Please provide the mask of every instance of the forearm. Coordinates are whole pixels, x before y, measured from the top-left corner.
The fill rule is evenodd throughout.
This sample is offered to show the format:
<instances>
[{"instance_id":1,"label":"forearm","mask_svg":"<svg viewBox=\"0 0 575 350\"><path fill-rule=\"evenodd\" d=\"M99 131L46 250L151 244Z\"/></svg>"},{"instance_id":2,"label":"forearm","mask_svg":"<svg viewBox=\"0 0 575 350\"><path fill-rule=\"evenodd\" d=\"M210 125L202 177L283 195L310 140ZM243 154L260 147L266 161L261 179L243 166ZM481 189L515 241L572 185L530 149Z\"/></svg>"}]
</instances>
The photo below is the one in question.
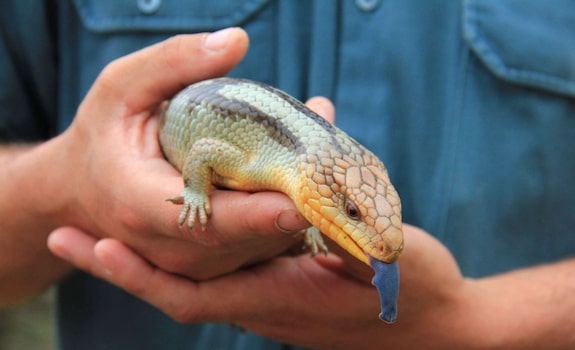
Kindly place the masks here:
<instances>
[{"instance_id":1,"label":"forearm","mask_svg":"<svg viewBox=\"0 0 575 350\"><path fill-rule=\"evenodd\" d=\"M46 247L47 234L58 225L54 212L60 202L55 194L49 192L53 187L57 160L51 153L51 144L47 143L39 145L28 145L0 146L0 217L4 218L0 227L0 306L22 301L44 290L54 281L70 270L69 266L53 256ZM64 192L65 188L59 188L60 192Z\"/></svg>"},{"instance_id":2,"label":"forearm","mask_svg":"<svg viewBox=\"0 0 575 350\"><path fill-rule=\"evenodd\" d=\"M468 325L462 325L478 337L482 337L481 341L490 348L513 349L558 349L573 348L575 344L575 335L572 328L575 323L575 258L561 262L525 269L469 282L467 287L472 291L467 300L471 318Z\"/></svg>"}]
</instances>

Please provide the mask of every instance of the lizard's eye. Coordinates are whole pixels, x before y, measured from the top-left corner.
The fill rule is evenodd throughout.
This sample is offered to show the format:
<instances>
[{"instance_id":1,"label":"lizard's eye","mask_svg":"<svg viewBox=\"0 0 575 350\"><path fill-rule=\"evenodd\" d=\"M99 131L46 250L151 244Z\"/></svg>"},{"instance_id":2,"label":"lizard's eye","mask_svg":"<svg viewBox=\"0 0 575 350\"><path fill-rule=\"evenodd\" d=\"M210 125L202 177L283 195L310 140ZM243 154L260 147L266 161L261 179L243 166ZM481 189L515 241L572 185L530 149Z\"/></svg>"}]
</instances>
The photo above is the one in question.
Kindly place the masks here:
<instances>
[{"instance_id":1,"label":"lizard's eye","mask_svg":"<svg viewBox=\"0 0 575 350\"><path fill-rule=\"evenodd\" d=\"M356 204L352 201L346 198L345 203L345 211L346 213L351 219L358 220L360 219L360 212Z\"/></svg>"}]
</instances>

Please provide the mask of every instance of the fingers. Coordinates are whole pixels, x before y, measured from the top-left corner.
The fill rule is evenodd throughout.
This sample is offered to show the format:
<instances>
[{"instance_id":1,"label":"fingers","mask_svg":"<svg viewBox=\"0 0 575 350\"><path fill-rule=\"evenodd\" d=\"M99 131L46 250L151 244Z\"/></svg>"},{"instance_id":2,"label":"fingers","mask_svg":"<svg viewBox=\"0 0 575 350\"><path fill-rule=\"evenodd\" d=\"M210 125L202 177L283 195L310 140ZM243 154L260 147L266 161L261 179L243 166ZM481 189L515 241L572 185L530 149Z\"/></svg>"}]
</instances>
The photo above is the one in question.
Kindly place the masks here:
<instances>
[{"instance_id":1,"label":"fingers","mask_svg":"<svg viewBox=\"0 0 575 350\"><path fill-rule=\"evenodd\" d=\"M240 28L230 28L210 34L182 35L176 36L121 58L109 64L98 78L88 96L97 101L102 100L119 102L126 108L127 114L143 111L170 97L176 92L192 82L224 74L230 70L243 58L248 46L248 35Z\"/></svg>"},{"instance_id":2,"label":"fingers","mask_svg":"<svg viewBox=\"0 0 575 350\"><path fill-rule=\"evenodd\" d=\"M261 264L203 282L196 282L155 268L125 245L114 239L95 240L82 231L72 228L60 228L50 235L48 245L53 253L83 269L105 279L159 309L175 320L182 323L231 322L264 336L283 342L313 348L396 348L421 346L420 339L413 340L413 329L428 329L430 322L437 322L438 315L450 316L457 308L445 302L453 300L454 296L446 297L446 293L452 293L454 285L445 275L452 275L455 267L445 266L445 260L432 261L444 254L444 249L422 230L406 225L406 237L410 239L411 254L406 250L406 259L401 262L404 268L403 290L400 299L400 318L395 325L387 325L377 319L378 301L376 290L367 282L363 283L344 273L344 262L332 254L314 259L305 256L276 258ZM463 281L460 276L451 279Z\"/></svg>"},{"instance_id":3,"label":"fingers","mask_svg":"<svg viewBox=\"0 0 575 350\"><path fill-rule=\"evenodd\" d=\"M199 315L201 304L193 302L193 297L200 294L197 286L194 282L166 272L152 266L122 243L113 239L104 239L99 241L78 229L70 227L58 228L48 237L48 247L53 254L69 262L78 268L113 284L159 308L176 320L191 317L190 315Z\"/></svg>"},{"instance_id":4,"label":"fingers","mask_svg":"<svg viewBox=\"0 0 575 350\"><path fill-rule=\"evenodd\" d=\"M302 256L295 258L277 258L255 267L242 270L203 282L197 282L163 271L152 266L120 242L110 239L104 239L94 246L94 253L88 256L96 261L84 264L100 265L102 270L107 271L105 279L159 309L177 321L184 323L211 322L241 322L247 320L257 320L274 319L280 323L287 320L283 316L293 312L296 320L308 313L311 305L321 310L328 310L332 304L331 300L341 297L349 301L359 293L360 301L352 303L341 309L337 309L333 319L342 320L344 315L350 315L355 308L372 319L377 320L377 298L371 285L356 282L344 276L337 266L337 257L330 262L328 258L323 258L324 264L331 265L332 269L326 269L307 256ZM274 293L274 303L261 303L270 297L270 293ZM323 315L318 317L323 321L331 316Z\"/></svg>"},{"instance_id":5,"label":"fingers","mask_svg":"<svg viewBox=\"0 0 575 350\"><path fill-rule=\"evenodd\" d=\"M335 121L335 108L333 104L332 104L330 100L324 97L318 97L313 97L306 102L307 107L308 107L321 116L333 124Z\"/></svg>"},{"instance_id":6,"label":"fingers","mask_svg":"<svg viewBox=\"0 0 575 350\"><path fill-rule=\"evenodd\" d=\"M82 231L71 227L63 227L54 231L48 238L47 245L51 252L55 255L77 267L98 277L104 277L106 273L102 266L96 260L93 252L93 248L97 241L96 239L88 235Z\"/></svg>"},{"instance_id":7,"label":"fingers","mask_svg":"<svg viewBox=\"0 0 575 350\"><path fill-rule=\"evenodd\" d=\"M84 232L74 228L69 227L56 230L48 238L48 246L54 254L83 270L107 281L160 309L174 319L181 322L225 322L244 315L257 313L262 298L256 296L263 294L270 290L276 290L282 282L282 278L261 278L250 270L236 272L228 276L203 283L199 283L164 271L153 266L125 245L114 239L96 240ZM257 286L258 291L252 290Z\"/></svg>"},{"instance_id":8,"label":"fingers","mask_svg":"<svg viewBox=\"0 0 575 350\"><path fill-rule=\"evenodd\" d=\"M249 193L234 191L214 191L211 196L214 209L210 219L213 228L217 231L233 236L244 234L248 232L258 236L275 236L296 233L310 226L295 207L293 203L286 195L275 192L265 192ZM232 237L223 237L222 239L227 240Z\"/></svg>"},{"instance_id":9,"label":"fingers","mask_svg":"<svg viewBox=\"0 0 575 350\"><path fill-rule=\"evenodd\" d=\"M128 241L131 248L151 260L166 271L175 272L201 280L214 277L260 261L264 261L280 254L301 241L302 235L296 234L309 225L294 207L290 199L283 194L271 192L248 193L236 191L218 191L211 192L212 205L215 210L209 220L205 231L198 229L190 231L185 227L174 227L173 231L166 230L166 236L151 242L149 237L140 235ZM169 221L176 225L177 215L174 212Z\"/></svg>"},{"instance_id":10,"label":"fingers","mask_svg":"<svg viewBox=\"0 0 575 350\"><path fill-rule=\"evenodd\" d=\"M53 254L71 263L78 268L100 278L107 280L144 299L154 300L149 289L162 284L161 273L150 265L143 259L117 240L111 239L104 239L99 241L82 231L71 226L58 229L51 233L48 239L48 247Z\"/></svg>"},{"instance_id":11,"label":"fingers","mask_svg":"<svg viewBox=\"0 0 575 350\"><path fill-rule=\"evenodd\" d=\"M151 265L122 243L112 239L103 239L94 246L94 263L100 265L107 272L105 279L128 292L158 308L174 319L181 322L193 322L226 321L220 311L210 310L204 310L205 300L210 300L209 304L216 303L217 295L210 296L206 294L201 284L174 274L168 273Z\"/></svg>"},{"instance_id":12,"label":"fingers","mask_svg":"<svg viewBox=\"0 0 575 350\"><path fill-rule=\"evenodd\" d=\"M158 307L168 314L178 315L182 308L194 302L190 297L197 293L197 286L195 282L164 271L150 264L121 242L113 239L102 239L93 246L93 264L100 266L105 273L103 278L130 293Z\"/></svg>"},{"instance_id":13,"label":"fingers","mask_svg":"<svg viewBox=\"0 0 575 350\"><path fill-rule=\"evenodd\" d=\"M425 288L434 289L437 293L436 285L449 286L453 286L463 281L461 273L455 259L449 250L439 240L418 227L405 224L403 226L405 238L405 250L399 260L402 271L409 271L409 273L404 273L402 279L402 284L418 284L420 291ZM425 275L425 279L420 277Z\"/></svg>"},{"instance_id":14,"label":"fingers","mask_svg":"<svg viewBox=\"0 0 575 350\"><path fill-rule=\"evenodd\" d=\"M263 239L268 238L276 239L283 236L288 238L308 227L308 223L295 207L292 201L284 194L277 192L263 192L249 193L240 191L224 190L215 190L210 193L212 213L209 217L205 232L198 227L190 231L186 225L178 225L178 217L181 207L165 200L169 196L162 192L157 195L150 192L146 206L150 206L147 219L142 222L138 221L139 215L132 212L119 215L124 222L129 222L128 226L135 231L142 230L149 226L158 231L165 232L168 237L192 240L206 246L213 246L225 243L236 244L243 241L247 241L251 238ZM177 177L177 186L181 187L181 178Z\"/></svg>"},{"instance_id":15,"label":"fingers","mask_svg":"<svg viewBox=\"0 0 575 350\"><path fill-rule=\"evenodd\" d=\"M343 334L365 328L366 322L382 327L377 318L377 297L372 287L367 283L360 283L344 274L340 260L332 255L321 258L321 264L307 256L276 258L265 263L204 282L196 282L161 270L151 265L124 244L114 239L104 239L97 241L80 230L72 228L60 228L50 235L48 245L53 253L86 271L106 280L161 310L176 321L183 323L216 322L233 322L265 335L289 342L316 345L318 331L323 328ZM272 294L273 302L261 302L268 299ZM310 308L321 312L310 312Z\"/></svg>"}]
</instances>

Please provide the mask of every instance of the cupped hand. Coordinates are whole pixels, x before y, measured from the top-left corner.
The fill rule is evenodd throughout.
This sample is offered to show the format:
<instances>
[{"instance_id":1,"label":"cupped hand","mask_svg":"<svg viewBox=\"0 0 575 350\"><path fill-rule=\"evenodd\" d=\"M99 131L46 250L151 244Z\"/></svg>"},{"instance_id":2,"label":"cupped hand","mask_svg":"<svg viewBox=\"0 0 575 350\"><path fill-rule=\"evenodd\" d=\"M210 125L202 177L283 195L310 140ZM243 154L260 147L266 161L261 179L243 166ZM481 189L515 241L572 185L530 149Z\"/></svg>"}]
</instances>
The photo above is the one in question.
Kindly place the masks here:
<instances>
[{"instance_id":1,"label":"cupped hand","mask_svg":"<svg viewBox=\"0 0 575 350\"><path fill-rule=\"evenodd\" d=\"M224 74L240 61L248 48L248 37L242 29L233 28L212 34L184 35L175 37L114 61L104 69L81 104L70 128L52 142L59 155L56 166L62 171L53 177L60 194L53 205L58 216L60 226L75 227L97 238L111 237L123 242L153 264L165 270L197 279L210 278L281 253L301 239L295 233L309 226L287 197L278 193L247 193L231 191L216 191L211 194L213 212L206 230L190 230L177 224L180 207L165 200L182 192L183 181L179 173L163 158L158 142L158 123L157 112L163 102L185 86L196 81ZM51 249L58 255L60 241L53 239Z\"/></svg>"},{"instance_id":2,"label":"cupped hand","mask_svg":"<svg viewBox=\"0 0 575 350\"><path fill-rule=\"evenodd\" d=\"M198 282L162 270L150 264L123 243L113 239L98 240L75 229L68 229L58 234L67 237L68 244L63 247L67 259L77 266L118 286L155 306L177 321L185 323L218 322L229 322L246 329L282 342L320 349L354 348L371 349L419 349L447 348L473 330L469 329L461 316L466 310L465 296L469 285L462 277L451 255L443 245L426 233L410 225L404 225L406 247L400 261L402 279L399 303L399 318L395 324L387 324L378 319L379 308L377 292L370 282L372 274L369 268L334 246L330 255L311 258L307 254L296 256L280 256L269 260L208 281Z\"/></svg>"}]
</instances>

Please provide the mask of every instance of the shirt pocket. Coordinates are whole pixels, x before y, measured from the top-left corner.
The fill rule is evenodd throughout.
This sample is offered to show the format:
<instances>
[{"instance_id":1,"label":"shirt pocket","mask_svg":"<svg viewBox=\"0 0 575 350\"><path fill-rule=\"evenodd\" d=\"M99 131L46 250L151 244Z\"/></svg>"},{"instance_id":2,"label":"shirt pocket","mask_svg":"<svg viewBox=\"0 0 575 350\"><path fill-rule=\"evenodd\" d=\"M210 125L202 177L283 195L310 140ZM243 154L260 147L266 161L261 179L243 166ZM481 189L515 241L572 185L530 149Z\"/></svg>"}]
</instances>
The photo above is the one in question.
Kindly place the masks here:
<instances>
[{"instance_id":1,"label":"shirt pocket","mask_svg":"<svg viewBox=\"0 0 575 350\"><path fill-rule=\"evenodd\" d=\"M508 82L563 95L575 98L575 0L556 0L552 2L516 0L468 0L464 2L463 17L463 36L473 52L494 75Z\"/></svg>"},{"instance_id":2,"label":"shirt pocket","mask_svg":"<svg viewBox=\"0 0 575 350\"><path fill-rule=\"evenodd\" d=\"M136 32L187 32L210 31L226 27L237 26L246 21L271 1L269 0L247 0L243 1L229 0L218 1L162 0L136 0L128 1L106 0L75 0L75 5L83 24L88 30L99 33Z\"/></svg>"},{"instance_id":3,"label":"shirt pocket","mask_svg":"<svg viewBox=\"0 0 575 350\"><path fill-rule=\"evenodd\" d=\"M69 20L59 22L59 58L61 62L59 72L60 88L62 92L60 99L60 126L63 130L70 123L70 119L75 113L78 105L104 67L115 59L164 40L175 34L205 32L212 32L226 27L237 26L244 27L249 33L251 38L260 38L272 35L261 22L268 23L273 9L272 0L247 0L243 1L229 0L210 1L206 0L73 0L58 7L60 16ZM263 55L260 51L254 53Z\"/></svg>"}]
</instances>

